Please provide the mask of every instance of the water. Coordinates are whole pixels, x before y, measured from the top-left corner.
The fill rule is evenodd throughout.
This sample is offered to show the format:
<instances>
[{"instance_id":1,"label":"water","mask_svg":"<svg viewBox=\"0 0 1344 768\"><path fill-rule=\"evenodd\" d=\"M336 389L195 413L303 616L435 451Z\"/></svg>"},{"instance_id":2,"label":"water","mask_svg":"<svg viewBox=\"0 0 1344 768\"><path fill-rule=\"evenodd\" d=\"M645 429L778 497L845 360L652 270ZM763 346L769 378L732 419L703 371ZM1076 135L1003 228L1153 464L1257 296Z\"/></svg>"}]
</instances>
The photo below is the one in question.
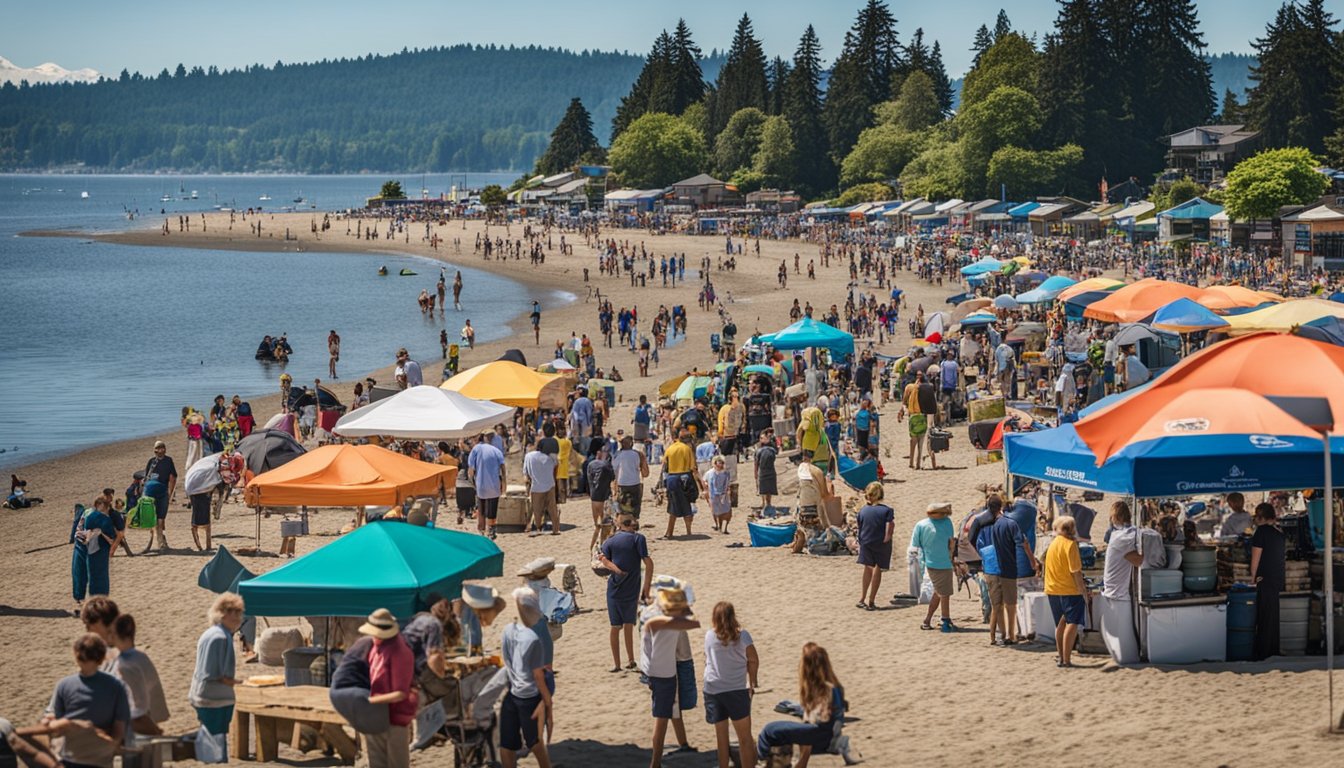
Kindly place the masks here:
<instances>
[{"instance_id":1,"label":"water","mask_svg":"<svg viewBox=\"0 0 1344 768\"><path fill-rule=\"evenodd\" d=\"M161 206L169 213L212 210L215 198L245 209L266 192L276 208L301 195L328 210L358 206L378 189L383 177L281 177L34 176L0 175L0 328L0 466L9 466L101 443L160 432L176 426L183 405L206 409L216 394L249 396L277 392L279 374L287 371L298 385L320 378L328 386L326 336L333 327L342 337L341 378L332 388L347 404L356 377L394 362L395 349L404 345L428 372L440 363L439 330L446 327L452 340L469 317L481 342L507 336L506 321L528 310L531 294L519 283L464 266L463 312L447 309L442 320L424 318L414 301L421 288L433 290L441 263L415 257L337 253L256 253L104 244L85 239L16 237L19 232L38 229L114 230L153 223ZM296 352L287 367L259 363L252 358L261 336L286 333ZM427 177L425 184L436 195L453 183L473 186L509 180L508 175L454 174ZM161 194L180 195L198 191L198 199L159 203ZM419 176L401 178L409 194L416 195L422 181ZM139 207L145 220L128 223L124 210ZM555 293L540 299L551 306L568 297ZM404 266L420 273L413 278L396 275ZM377 267L386 264L391 276L376 277Z\"/></svg>"}]
</instances>

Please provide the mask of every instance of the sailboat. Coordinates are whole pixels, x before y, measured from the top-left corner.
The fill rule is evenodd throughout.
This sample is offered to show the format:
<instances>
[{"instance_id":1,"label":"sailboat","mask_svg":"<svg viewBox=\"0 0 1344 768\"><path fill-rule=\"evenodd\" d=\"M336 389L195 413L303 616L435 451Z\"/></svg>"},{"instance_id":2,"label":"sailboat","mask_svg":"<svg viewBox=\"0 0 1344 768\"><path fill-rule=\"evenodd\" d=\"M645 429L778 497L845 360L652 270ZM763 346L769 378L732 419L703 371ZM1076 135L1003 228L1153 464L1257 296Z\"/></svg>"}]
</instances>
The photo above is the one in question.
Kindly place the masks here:
<instances>
[{"instance_id":1,"label":"sailboat","mask_svg":"<svg viewBox=\"0 0 1344 768\"><path fill-rule=\"evenodd\" d=\"M81 199L89 199L89 193L86 191L82 191L80 195Z\"/></svg>"},{"instance_id":2,"label":"sailboat","mask_svg":"<svg viewBox=\"0 0 1344 768\"><path fill-rule=\"evenodd\" d=\"M269 194L263 193L259 198L260 201L271 201L272 199Z\"/></svg>"}]
</instances>

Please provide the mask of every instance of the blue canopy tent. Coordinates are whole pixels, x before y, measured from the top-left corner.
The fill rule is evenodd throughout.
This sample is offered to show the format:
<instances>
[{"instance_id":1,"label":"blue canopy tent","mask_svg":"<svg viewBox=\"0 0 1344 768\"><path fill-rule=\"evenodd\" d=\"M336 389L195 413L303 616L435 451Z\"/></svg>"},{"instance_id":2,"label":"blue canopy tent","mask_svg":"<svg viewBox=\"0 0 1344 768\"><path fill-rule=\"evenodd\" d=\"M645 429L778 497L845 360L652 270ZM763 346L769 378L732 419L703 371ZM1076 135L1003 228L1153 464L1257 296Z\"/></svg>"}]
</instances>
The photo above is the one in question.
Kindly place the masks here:
<instances>
[{"instance_id":1,"label":"blue canopy tent","mask_svg":"<svg viewBox=\"0 0 1344 768\"><path fill-rule=\"evenodd\" d=\"M1209 309L1187 298L1179 298L1160 308L1154 314L1150 324L1157 329L1179 333L1186 333L1227 328L1229 323Z\"/></svg>"},{"instance_id":2,"label":"blue canopy tent","mask_svg":"<svg viewBox=\"0 0 1344 768\"><path fill-rule=\"evenodd\" d=\"M1016 296L1016 301L1021 304L1038 304L1052 301L1063 291L1077 282L1067 276L1055 275L1046 279L1037 287Z\"/></svg>"},{"instance_id":3,"label":"blue canopy tent","mask_svg":"<svg viewBox=\"0 0 1344 768\"><path fill-rule=\"evenodd\" d=\"M1005 263L991 257L987 256L960 269L960 273L965 276L972 276L999 272Z\"/></svg>"},{"instance_id":4,"label":"blue canopy tent","mask_svg":"<svg viewBox=\"0 0 1344 768\"><path fill-rule=\"evenodd\" d=\"M960 328L964 329L987 326L997 321L998 318L991 312L979 311L965 317L959 323Z\"/></svg>"},{"instance_id":5,"label":"blue canopy tent","mask_svg":"<svg viewBox=\"0 0 1344 768\"><path fill-rule=\"evenodd\" d=\"M250 616L366 616L379 608L386 608L401 619L427 608L431 594L452 598L460 594L462 581L502 576L503 553L492 540L470 533L388 522L369 523L286 565L238 584Z\"/></svg>"},{"instance_id":6,"label":"blue canopy tent","mask_svg":"<svg viewBox=\"0 0 1344 768\"><path fill-rule=\"evenodd\" d=\"M851 334L811 318L806 317L776 333L762 336L759 341L768 344L779 350L794 350L810 348L825 348L838 355L848 355L854 353L854 338Z\"/></svg>"},{"instance_id":7,"label":"blue canopy tent","mask_svg":"<svg viewBox=\"0 0 1344 768\"><path fill-rule=\"evenodd\" d=\"M1332 316L1327 316L1299 326L1294 330L1295 334L1302 337L1340 346L1344 346L1344 319Z\"/></svg>"},{"instance_id":8,"label":"blue canopy tent","mask_svg":"<svg viewBox=\"0 0 1344 768\"><path fill-rule=\"evenodd\" d=\"M1111 295L1113 291L1088 291L1071 297L1064 301L1066 320L1081 323L1084 319L1084 310L1093 303Z\"/></svg>"}]
</instances>

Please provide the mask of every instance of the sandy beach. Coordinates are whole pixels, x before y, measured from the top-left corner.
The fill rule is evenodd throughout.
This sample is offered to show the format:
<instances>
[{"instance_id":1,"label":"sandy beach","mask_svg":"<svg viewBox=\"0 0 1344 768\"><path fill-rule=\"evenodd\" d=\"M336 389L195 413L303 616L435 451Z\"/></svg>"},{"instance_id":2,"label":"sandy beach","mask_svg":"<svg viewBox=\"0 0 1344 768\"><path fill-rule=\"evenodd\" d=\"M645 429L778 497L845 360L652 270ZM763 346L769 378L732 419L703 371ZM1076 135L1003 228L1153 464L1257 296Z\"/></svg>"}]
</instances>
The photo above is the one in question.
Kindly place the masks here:
<instances>
[{"instance_id":1,"label":"sandy beach","mask_svg":"<svg viewBox=\"0 0 1344 768\"><path fill-rule=\"evenodd\" d=\"M704 621L717 600L731 600L760 650L762 687L753 706L753 728L782 717L771 710L780 699L797 698L797 660L803 642L827 646L850 705L847 732L870 766L1035 764L1326 765L1338 761L1344 743L1326 735L1324 660L1118 669L1104 656L1080 656L1077 669L1056 669L1050 645L991 648L977 598L959 592L952 605L961 633L919 632L924 607L857 610L860 570L851 557L817 557L727 545L748 542L742 514L725 537L697 519L695 537L655 542L666 518L646 495L644 522L656 571L691 580ZM643 230L603 230L602 236L643 245L654 254L686 253L687 283L631 288L628 277L598 276L594 254L579 235L565 234L574 255L560 256L558 231L544 263L486 260L471 250L481 224L454 222L435 230L446 241L436 250L421 240L424 225L411 225L410 240L358 240L339 219L319 239L310 233L311 213L265 214L261 239L240 218L229 230L229 214L206 214L207 229L163 234L152 216L147 229L96 236L109 242L232 250L368 252L371 275L381 252L431 257L452 263L496 272L541 290L565 290L578 298L567 306L544 306L540 346L534 344L522 305L509 337L462 352L462 368L494 360L507 348L519 347L535 365L551 357L555 342L574 332L597 338L597 303L584 300L593 286L617 308L636 305L648 317L661 305L686 305L689 337L667 349L648 379L639 378L633 353L597 347L597 366L622 370L612 428L629 428L632 403L669 377L713 362L708 336L720 329L716 315L696 307L695 264L723 253L724 238L650 234ZM70 510L110 485L120 492L149 456L153 437L106 445L14 470L46 505L0 513L0 712L17 723L35 722L58 679L72 671L68 642L82 629L70 613ZM602 583L588 568L588 499L572 499L562 507L562 537L499 536L507 574L539 554L580 565L583 613L571 620L555 646L558 685L552 755L561 766L647 764L651 727L648 691L633 672L611 674ZM139 625L139 644L158 666L172 710L168 733L193 731L197 722L186 698L195 647L211 597L195 580L208 555L194 552L181 488L166 526L171 552L112 559L112 597ZM762 240L759 259L748 245L735 271L712 274L743 336L786 326L794 297L820 308L843 303L848 270L838 259L824 269L813 244ZM881 409L887 502L896 509L895 557L881 589L884 597L906 589L904 546L929 501L953 502L957 521L982 498L975 486L1002 481L1003 465L977 466L964 427L958 427L937 471L906 469L904 429L891 402ZM714 766L712 728L705 724L703 706L685 714L690 740L701 752L667 757L667 766ZM215 525L215 542L232 550L252 540L255 517L235 502ZM300 556L328 542L350 518L349 510L322 510L313 519L313 535L298 539ZM898 272L911 307L940 308L955 286L937 287ZM389 381L393 353L403 340L385 339L388 366L375 372L345 371L333 388L348 404L352 385L366 374ZM406 281L405 306L389 307L414 328L416 295L437 277L424 273ZM445 765L452 753L434 748L412 756L416 766ZM249 398L261 423L278 409L278 395ZM183 471L185 437L176 429L162 437ZM273 551L278 545L278 517L263 520L263 543ZM248 568L262 573L288 562L274 558L242 558ZM439 384L441 361L421 360L427 384ZM745 472L740 512L759 502ZM490 226L490 236L521 237L522 226ZM903 330L879 352L904 351L909 334ZM698 672L703 672L702 631L691 634ZM775 272L788 259L789 288L776 288ZM501 622L486 632L486 646L497 648ZM130 531L132 549L143 549L147 533ZM841 765L838 756L816 756L813 765ZM808 258L817 258L817 280L806 279ZM495 581L505 593L518 582L508 575ZM793 254L800 253L804 274L792 274ZM340 307L332 308L332 327L342 328ZM272 671L248 664L241 676ZM285 747L284 761L306 759Z\"/></svg>"}]
</instances>

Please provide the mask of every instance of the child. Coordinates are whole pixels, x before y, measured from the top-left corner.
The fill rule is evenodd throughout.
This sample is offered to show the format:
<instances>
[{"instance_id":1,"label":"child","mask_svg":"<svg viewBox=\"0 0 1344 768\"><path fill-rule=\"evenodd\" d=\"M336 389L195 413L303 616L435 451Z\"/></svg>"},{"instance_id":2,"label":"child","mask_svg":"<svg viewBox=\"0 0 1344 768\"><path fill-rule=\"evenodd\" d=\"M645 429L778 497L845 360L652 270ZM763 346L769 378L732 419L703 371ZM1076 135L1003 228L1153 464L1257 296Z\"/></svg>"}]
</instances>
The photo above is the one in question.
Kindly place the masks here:
<instances>
[{"instance_id":1,"label":"child","mask_svg":"<svg viewBox=\"0 0 1344 768\"><path fill-rule=\"evenodd\" d=\"M705 481L708 489L711 511L715 530L725 534L732 515L730 491L731 476L725 465L725 458L721 455L715 455L712 460L712 467L705 475Z\"/></svg>"}]
</instances>

